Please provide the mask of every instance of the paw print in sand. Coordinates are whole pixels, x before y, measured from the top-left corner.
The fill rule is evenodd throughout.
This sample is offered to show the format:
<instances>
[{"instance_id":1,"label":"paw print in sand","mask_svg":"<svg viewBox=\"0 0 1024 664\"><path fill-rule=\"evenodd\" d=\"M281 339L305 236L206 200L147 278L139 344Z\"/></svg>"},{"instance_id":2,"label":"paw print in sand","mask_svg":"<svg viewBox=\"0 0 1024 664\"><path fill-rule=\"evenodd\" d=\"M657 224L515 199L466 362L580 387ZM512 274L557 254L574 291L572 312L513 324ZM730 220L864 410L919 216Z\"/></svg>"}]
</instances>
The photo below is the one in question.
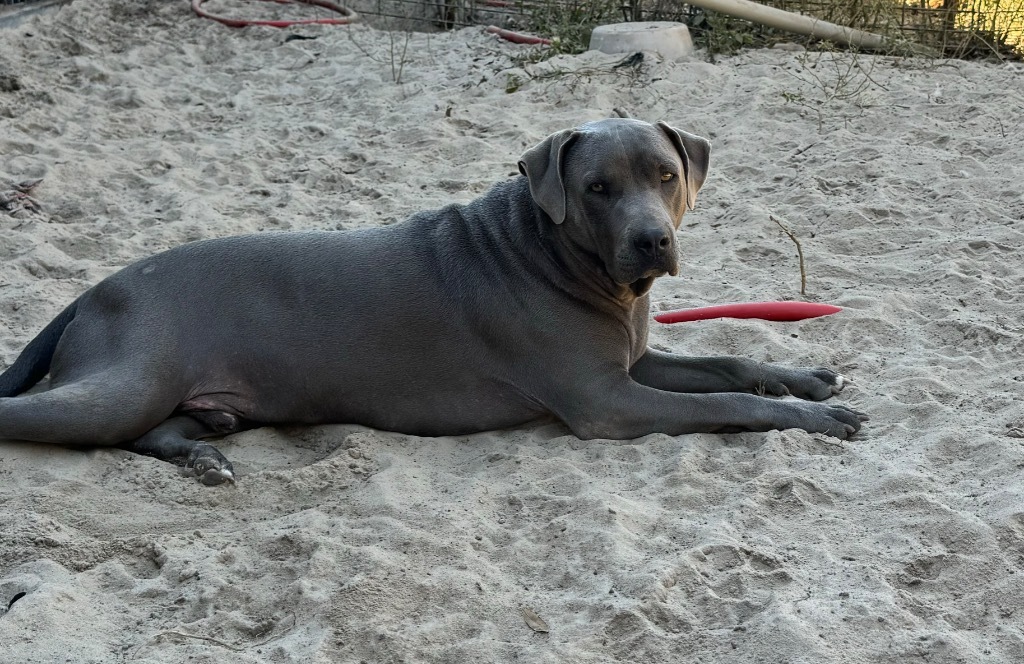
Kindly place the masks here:
<instances>
[{"instance_id":1,"label":"paw print in sand","mask_svg":"<svg viewBox=\"0 0 1024 664\"><path fill-rule=\"evenodd\" d=\"M678 570L675 579L677 587L688 596L692 613L700 618L703 628L732 628L745 622L752 616L765 610L772 602L778 590L792 582L792 578L781 560L768 553L763 553L749 547L730 544L712 544L693 550L688 554L689 565Z\"/></svg>"}]
</instances>

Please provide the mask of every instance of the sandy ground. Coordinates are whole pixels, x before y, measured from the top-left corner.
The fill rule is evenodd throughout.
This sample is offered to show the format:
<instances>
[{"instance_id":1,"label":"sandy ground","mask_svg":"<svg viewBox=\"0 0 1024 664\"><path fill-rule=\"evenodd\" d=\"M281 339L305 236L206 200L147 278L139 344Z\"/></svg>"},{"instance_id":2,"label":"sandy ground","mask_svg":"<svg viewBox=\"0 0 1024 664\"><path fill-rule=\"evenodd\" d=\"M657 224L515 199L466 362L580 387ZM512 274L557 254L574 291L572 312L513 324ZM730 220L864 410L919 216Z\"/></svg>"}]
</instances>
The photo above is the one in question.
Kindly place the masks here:
<instances>
[{"instance_id":1,"label":"sandy ground","mask_svg":"<svg viewBox=\"0 0 1024 664\"><path fill-rule=\"evenodd\" d=\"M236 487L207 488L164 463L118 451L74 451L43 445L0 443L0 640L3 662L1024 662L1024 73L1019 65L871 60L808 63L800 53L760 50L710 63L701 57L611 70L614 58L592 54L518 67L523 50L473 30L411 37L400 85L393 82L388 34L365 27L234 30L192 17L184 1L89 0L0 33L0 179L46 178L35 193L43 212L0 213L0 366L8 366L32 337L77 294L127 263L184 241L274 229L342 229L393 222L418 209L470 199L513 172L521 152L551 132L606 115L617 105L711 138L715 147L709 181L679 234L684 272L656 284L655 308L800 297L795 246L768 218L775 214L801 238L807 258L808 298L846 307L838 316L791 324L727 320L653 328L652 344L690 354L734 353L797 366L834 366L857 380L838 400L869 412L873 421L850 443L797 431L580 442L559 424L454 438L421 439L347 425L248 431L220 445L242 476ZM521 609L540 615L550 632L531 631ZM830 84L847 77L843 93L828 103ZM865 72L875 81L849 99Z\"/></svg>"}]
</instances>

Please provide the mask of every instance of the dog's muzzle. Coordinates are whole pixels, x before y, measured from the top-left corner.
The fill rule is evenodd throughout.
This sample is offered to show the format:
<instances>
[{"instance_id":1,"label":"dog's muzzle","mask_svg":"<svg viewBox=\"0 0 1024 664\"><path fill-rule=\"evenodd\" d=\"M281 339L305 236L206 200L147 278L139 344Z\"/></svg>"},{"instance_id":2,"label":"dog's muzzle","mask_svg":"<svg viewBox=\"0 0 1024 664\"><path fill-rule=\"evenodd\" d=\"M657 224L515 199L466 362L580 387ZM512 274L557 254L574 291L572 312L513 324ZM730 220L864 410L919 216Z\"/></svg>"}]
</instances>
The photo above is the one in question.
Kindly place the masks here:
<instances>
[{"instance_id":1,"label":"dog's muzzle","mask_svg":"<svg viewBox=\"0 0 1024 664\"><path fill-rule=\"evenodd\" d=\"M650 227L634 233L629 238L631 259L623 266L637 278L652 276L660 276L666 273L674 275L678 273L678 264L674 236L671 230L663 227Z\"/></svg>"}]
</instances>

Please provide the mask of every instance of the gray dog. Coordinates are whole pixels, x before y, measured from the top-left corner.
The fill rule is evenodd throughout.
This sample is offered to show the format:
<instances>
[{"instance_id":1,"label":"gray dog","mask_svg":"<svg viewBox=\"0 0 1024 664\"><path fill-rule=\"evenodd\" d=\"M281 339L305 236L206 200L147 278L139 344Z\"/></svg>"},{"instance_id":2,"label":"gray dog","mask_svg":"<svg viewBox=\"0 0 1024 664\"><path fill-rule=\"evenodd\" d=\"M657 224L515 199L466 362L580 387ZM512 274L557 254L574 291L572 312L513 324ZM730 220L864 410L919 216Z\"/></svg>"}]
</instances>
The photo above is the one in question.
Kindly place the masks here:
<instances>
[{"instance_id":1,"label":"gray dog","mask_svg":"<svg viewBox=\"0 0 1024 664\"><path fill-rule=\"evenodd\" d=\"M858 430L866 416L847 407L758 396L754 392L824 401L843 387L844 378L827 369L789 369L738 358L686 358L647 348L648 292L655 277L679 272L674 233L705 179L711 146L706 140L663 124L612 118L555 133L522 156L519 177L500 183L474 202L417 214L402 224L360 231L272 233L196 242L136 262L91 288L50 323L0 378L0 438L71 445L116 446L184 464L208 485L234 479L232 465L206 439L266 424L352 423L424 436L451 435L512 427L554 414L581 438L631 439L656 432L671 434L797 428L844 438ZM50 373L49 389L21 394Z\"/></svg>"}]
</instances>

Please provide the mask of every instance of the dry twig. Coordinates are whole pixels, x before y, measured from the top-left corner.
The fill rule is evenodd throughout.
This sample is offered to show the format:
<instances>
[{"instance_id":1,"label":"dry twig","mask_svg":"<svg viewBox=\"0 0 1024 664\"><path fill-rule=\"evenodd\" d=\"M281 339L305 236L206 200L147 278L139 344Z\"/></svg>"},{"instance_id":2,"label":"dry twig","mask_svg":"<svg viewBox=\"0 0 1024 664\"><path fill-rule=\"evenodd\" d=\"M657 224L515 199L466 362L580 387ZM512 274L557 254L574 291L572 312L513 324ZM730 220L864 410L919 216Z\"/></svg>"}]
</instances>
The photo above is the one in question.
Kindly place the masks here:
<instances>
[{"instance_id":1,"label":"dry twig","mask_svg":"<svg viewBox=\"0 0 1024 664\"><path fill-rule=\"evenodd\" d=\"M800 293L802 296L806 295L806 274L804 258L800 241L791 230L784 225L773 215L769 215L769 218L783 230L795 244L798 252L799 264L801 279L801 286Z\"/></svg>"}]
</instances>

